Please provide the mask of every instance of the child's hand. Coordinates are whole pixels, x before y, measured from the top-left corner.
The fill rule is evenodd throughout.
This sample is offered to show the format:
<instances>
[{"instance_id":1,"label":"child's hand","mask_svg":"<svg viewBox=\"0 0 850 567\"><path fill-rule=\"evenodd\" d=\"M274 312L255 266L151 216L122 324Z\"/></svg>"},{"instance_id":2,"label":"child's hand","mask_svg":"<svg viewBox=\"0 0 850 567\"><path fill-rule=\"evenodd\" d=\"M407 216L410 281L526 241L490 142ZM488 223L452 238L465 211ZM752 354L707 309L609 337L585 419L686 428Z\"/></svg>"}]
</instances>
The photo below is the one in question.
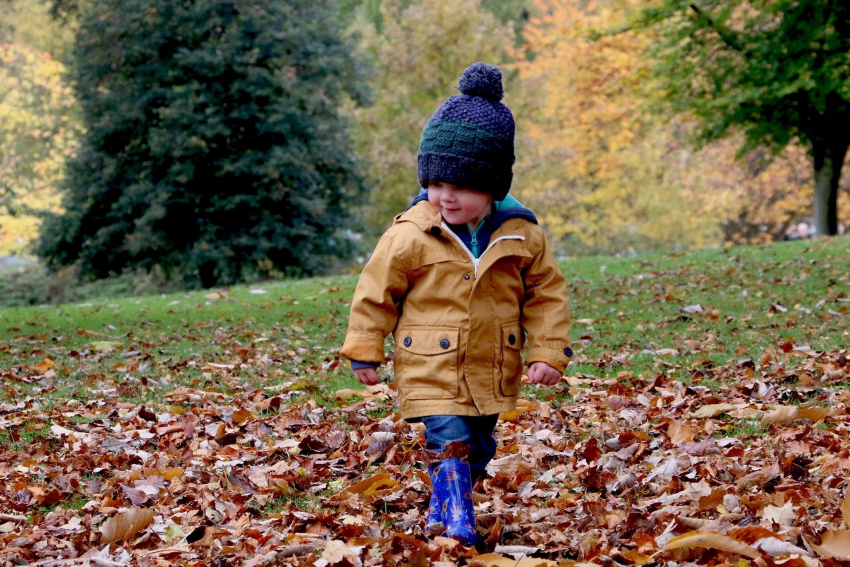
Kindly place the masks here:
<instances>
[{"instance_id":1,"label":"child's hand","mask_svg":"<svg viewBox=\"0 0 850 567\"><path fill-rule=\"evenodd\" d=\"M527 373L528 381L530 384L553 385L557 384L560 380L563 374L556 369L543 362L535 362L531 364Z\"/></svg>"},{"instance_id":2,"label":"child's hand","mask_svg":"<svg viewBox=\"0 0 850 567\"><path fill-rule=\"evenodd\" d=\"M360 369L354 370L355 377L357 378L359 382L365 385L375 385L379 383L380 379L377 374L375 368L362 368Z\"/></svg>"}]
</instances>

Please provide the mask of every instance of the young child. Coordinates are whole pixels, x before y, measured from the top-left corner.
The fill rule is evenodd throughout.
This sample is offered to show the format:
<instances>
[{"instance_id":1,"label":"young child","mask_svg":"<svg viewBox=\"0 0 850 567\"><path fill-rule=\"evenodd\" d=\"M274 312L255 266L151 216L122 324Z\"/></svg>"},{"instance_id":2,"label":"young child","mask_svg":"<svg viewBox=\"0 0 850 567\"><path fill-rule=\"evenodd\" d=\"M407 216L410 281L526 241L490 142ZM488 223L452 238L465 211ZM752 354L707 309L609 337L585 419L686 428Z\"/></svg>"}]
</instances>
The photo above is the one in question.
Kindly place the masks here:
<instances>
[{"instance_id":1,"label":"young child","mask_svg":"<svg viewBox=\"0 0 850 567\"><path fill-rule=\"evenodd\" d=\"M497 450L493 434L499 413L515 409L523 368L521 350L528 343L528 383L550 385L558 383L572 355L566 284L533 212L508 195L512 179L515 124L510 110L500 102L503 92L500 68L477 62L464 71L458 87L462 94L448 98L424 127L418 158L418 176L422 190L382 237L362 273L352 303L349 326L341 354L350 359L355 375L362 384L378 384L377 367L384 362L384 337L393 332L395 345L394 369L403 419L425 422L426 449L437 457L429 467L433 488L425 529L447 534L470 546L477 541L471 489Z\"/></svg>"}]
</instances>

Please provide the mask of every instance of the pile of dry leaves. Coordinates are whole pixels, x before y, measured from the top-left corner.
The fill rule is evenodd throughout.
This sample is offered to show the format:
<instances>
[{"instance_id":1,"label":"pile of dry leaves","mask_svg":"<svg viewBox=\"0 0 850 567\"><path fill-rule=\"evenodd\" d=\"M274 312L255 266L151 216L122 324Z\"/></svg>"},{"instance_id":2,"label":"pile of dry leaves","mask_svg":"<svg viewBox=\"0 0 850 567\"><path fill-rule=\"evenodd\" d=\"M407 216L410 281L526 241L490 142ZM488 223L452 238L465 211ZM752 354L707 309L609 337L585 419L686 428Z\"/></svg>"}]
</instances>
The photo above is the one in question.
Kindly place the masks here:
<instances>
[{"instance_id":1,"label":"pile of dry leaves","mask_svg":"<svg viewBox=\"0 0 850 567\"><path fill-rule=\"evenodd\" d=\"M624 371L614 380L585 375L569 378L544 401L521 400L518 410L502 416L497 432L500 450L475 494L480 540L479 548L466 548L453 540L427 537L422 532L431 485L421 459L423 432L392 413L395 392L385 384L364 392L338 392L343 408L293 402L287 389L245 390L238 397L183 387L173 390L158 405L139 406L108 398L87 403L72 402L43 413L36 401L0 404L0 425L14 438L18 427L40 419L50 430L27 445L29 454L4 449L0 457L0 562L9 565L341 565L480 565L743 565L806 567L837 565L850 560L850 506L846 494L850 455L848 404L850 368L846 352L805 352L785 348L757 361L742 359L721 367L695 365L691 387L660 372L643 378ZM721 388L699 386L709 379Z\"/></svg>"}]
</instances>

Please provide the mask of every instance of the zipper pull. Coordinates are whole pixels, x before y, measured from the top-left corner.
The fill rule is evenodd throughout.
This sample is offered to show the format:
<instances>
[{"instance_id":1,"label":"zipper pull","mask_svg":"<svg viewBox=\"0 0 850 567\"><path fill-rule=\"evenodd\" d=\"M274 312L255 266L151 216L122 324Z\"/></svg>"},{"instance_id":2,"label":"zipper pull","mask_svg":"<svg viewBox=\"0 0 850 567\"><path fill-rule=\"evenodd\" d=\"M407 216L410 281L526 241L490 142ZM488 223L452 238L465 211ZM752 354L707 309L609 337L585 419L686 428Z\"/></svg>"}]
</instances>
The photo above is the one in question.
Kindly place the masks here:
<instances>
[{"instance_id":1,"label":"zipper pull","mask_svg":"<svg viewBox=\"0 0 850 567\"><path fill-rule=\"evenodd\" d=\"M471 240L472 252L475 257L479 257L478 245L477 234L477 229L474 233L473 231L471 235Z\"/></svg>"}]
</instances>

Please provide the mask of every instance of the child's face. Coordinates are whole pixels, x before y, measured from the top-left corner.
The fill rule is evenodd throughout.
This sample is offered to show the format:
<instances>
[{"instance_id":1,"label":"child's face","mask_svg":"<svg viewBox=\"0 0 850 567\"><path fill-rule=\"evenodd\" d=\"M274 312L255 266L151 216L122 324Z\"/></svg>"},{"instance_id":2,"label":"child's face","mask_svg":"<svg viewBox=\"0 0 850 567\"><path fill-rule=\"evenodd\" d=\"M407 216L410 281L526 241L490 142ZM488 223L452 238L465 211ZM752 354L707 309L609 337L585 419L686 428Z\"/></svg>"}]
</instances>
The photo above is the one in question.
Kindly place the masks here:
<instances>
[{"instance_id":1,"label":"child's face","mask_svg":"<svg viewBox=\"0 0 850 567\"><path fill-rule=\"evenodd\" d=\"M447 223L457 225L466 223L472 229L476 228L482 219L489 214L493 200L492 196L471 189L461 188L449 183L439 182L429 182L428 189L428 200L441 215Z\"/></svg>"}]
</instances>

